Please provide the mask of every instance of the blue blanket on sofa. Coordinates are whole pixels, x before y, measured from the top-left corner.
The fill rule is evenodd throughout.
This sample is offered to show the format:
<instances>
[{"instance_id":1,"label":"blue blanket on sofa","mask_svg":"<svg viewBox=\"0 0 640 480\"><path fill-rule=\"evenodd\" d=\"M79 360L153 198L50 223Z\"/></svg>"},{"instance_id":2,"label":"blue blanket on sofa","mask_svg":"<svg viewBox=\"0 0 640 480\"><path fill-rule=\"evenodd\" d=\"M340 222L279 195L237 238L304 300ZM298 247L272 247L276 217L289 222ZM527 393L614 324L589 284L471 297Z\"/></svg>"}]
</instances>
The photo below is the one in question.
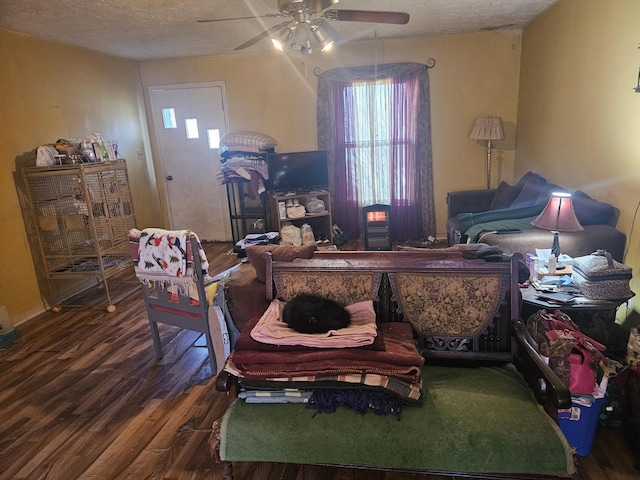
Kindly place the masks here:
<instances>
[{"instance_id":1,"label":"blue blanket on sofa","mask_svg":"<svg viewBox=\"0 0 640 480\"><path fill-rule=\"evenodd\" d=\"M497 210L493 210L477 213L462 213L457 216L460 231L462 235L462 242L466 242L468 238L475 243L479 234L485 231L491 231L510 230L517 229L521 230L533 228L530 223L543 209L545 205L536 205L532 206L515 208L508 208Z\"/></svg>"}]
</instances>

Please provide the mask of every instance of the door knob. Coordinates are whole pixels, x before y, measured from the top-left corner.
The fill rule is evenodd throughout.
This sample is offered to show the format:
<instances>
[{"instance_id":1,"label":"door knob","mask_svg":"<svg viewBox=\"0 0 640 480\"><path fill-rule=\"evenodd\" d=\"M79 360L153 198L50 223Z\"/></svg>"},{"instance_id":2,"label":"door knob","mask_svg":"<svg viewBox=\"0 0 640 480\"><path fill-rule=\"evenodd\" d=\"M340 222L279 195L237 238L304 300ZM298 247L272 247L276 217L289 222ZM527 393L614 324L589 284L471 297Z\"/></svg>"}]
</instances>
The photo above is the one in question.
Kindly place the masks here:
<instances>
[{"instance_id":1,"label":"door knob","mask_svg":"<svg viewBox=\"0 0 640 480\"><path fill-rule=\"evenodd\" d=\"M170 181L174 178L170 175L168 175L166 178L167 181Z\"/></svg>"}]
</instances>

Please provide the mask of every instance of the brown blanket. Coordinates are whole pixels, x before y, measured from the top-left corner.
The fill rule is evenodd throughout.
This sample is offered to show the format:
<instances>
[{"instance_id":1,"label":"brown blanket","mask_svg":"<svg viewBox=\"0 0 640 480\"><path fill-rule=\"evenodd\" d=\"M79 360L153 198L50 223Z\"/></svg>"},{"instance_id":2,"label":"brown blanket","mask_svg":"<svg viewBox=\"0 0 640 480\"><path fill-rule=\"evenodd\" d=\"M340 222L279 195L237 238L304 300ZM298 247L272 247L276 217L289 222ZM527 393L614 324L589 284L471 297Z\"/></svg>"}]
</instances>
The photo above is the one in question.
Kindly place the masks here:
<instances>
[{"instance_id":1,"label":"brown blanket","mask_svg":"<svg viewBox=\"0 0 640 480\"><path fill-rule=\"evenodd\" d=\"M422 381L414 383L387 376L374 374L357 374L293 377L278 380L249 378L243 377L230 358L225 365L225 370L237 377L243 389L252 390L279 390L288 389L307 390L318 388L344 389L351 388L368 388L393 394L404 402L409 403L422 403Z\"/></svg>"},{"instance_id":2,"label":"brown blanket","mask_svg":"<svg viewBox=\"0 0 640 480\"><path fill-rule=\"evenodd\" d=\"M420 378L420 368L425 362L414 344L411 327L408 323L390 322L381 324L380 328L384 339L385 350L376 350L357 348L331 349L305 349L285 351L268 351L239 348L237 342L232 355L232 360L242 376L254 378L287 378L291 377L344 374L378 374L402 379L409 382L417 382Z\"/></svg>"}]
</instances>

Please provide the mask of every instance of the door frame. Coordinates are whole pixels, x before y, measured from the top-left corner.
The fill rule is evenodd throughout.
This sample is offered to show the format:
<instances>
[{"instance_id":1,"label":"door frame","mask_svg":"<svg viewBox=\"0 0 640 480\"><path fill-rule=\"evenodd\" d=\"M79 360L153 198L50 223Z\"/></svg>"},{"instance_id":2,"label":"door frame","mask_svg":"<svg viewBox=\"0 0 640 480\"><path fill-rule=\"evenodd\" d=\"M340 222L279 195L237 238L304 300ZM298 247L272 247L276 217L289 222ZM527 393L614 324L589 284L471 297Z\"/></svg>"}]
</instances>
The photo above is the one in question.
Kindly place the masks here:
<instances>
[{"instance_id":1,"label":"door frame","mask_svg":"<svg viewBox=\"0 0 640 480\"><path fill-rule=\"evenodd\" d=\"M157 106L154 104L153 95L153 91L168 90L180 90L198 88L220 87L221 91L221 96L224 114L224 124L225 132L229 132L228 106L226 94L226 85L225 81L214 81L210 82L188 83L158 85L151 85L147 86L147 92L149 103L149 114L151 145L156 184L157 184L161 201L161 208L164 225L172 229L169 199L165 179L166 175L164 169L163 154L158 137L158 128L162 128L163 124L158 124L156 120L162 117L161 113L156 110Z\"/></svg>"}]
</instances>

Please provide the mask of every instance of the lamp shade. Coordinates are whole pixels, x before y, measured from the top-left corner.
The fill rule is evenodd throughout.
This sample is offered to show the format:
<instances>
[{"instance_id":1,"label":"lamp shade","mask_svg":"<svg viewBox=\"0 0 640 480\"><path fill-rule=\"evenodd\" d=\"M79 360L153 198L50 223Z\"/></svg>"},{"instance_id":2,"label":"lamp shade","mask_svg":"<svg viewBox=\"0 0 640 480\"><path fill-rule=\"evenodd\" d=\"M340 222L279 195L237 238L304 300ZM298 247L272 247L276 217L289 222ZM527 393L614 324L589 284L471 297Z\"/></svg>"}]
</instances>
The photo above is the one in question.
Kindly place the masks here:
<instances>
[{"instance_id":1,"label":"lamp shade","mask_svg":"<svg viewBox=\"0 0 640 480\"><path fill-rule=\"evenodd\" d=\"M477 117L472 131L470 135L470 139L481 140L501 140L505 138L503 126L503 123L500 117Z\"/></svg>"},{"instance_id":2,"label":"lamp shade","mask_svg":"<svg viewBox=\"0 0 640 480\"><path fill-rule=\"evenodd\" d=\"M334 40L331 38L329 36L322 25L318 25L311 31L314 37L318 44L320 45L321 51L326 51L330 50L334 43Z\"/></svg>"},{"instance_id":3,"label":"lamp shade","mask_svg":"<svg viewBox=\"0 0 640 480\"><path fill-rule=\"evenodd\" d=\"M571 194L562 192L553 192L545 207L538 217L531 222L531 225L537 228L554 231L565 232L569 232L582 231L583 229L575 214L572 203Z\"/></svg>"}]
</instances>

